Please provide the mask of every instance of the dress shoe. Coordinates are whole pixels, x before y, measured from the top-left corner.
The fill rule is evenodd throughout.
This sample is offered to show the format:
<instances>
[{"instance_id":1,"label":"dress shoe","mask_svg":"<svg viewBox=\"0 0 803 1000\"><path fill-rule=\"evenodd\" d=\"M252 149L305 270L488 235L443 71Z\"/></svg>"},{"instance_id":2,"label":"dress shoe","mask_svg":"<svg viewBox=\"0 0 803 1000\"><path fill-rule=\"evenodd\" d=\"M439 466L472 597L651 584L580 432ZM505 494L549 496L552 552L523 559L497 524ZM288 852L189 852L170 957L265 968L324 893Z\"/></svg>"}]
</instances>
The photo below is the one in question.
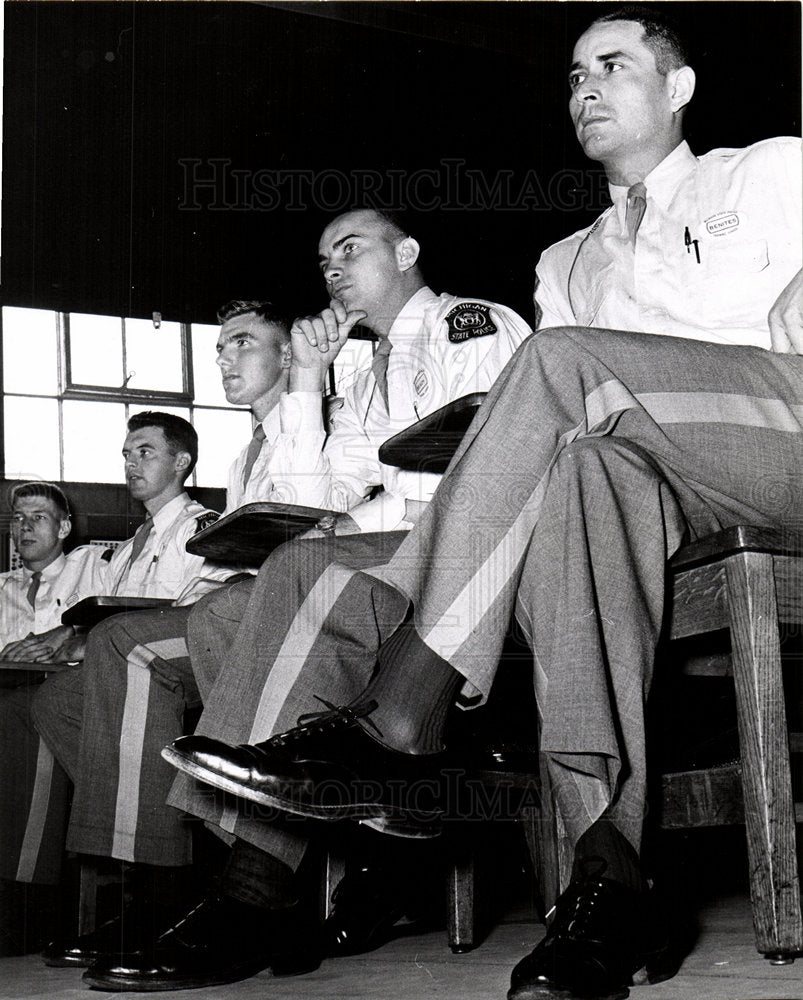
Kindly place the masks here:
<instances>
[{"instance_id":1,"label":"dress shoe","mask_svg":"<svg viewBox=\"0 0 803 1000\"><path fill-rule=\"evenodd\" d=\"M115 992L181 990L235 982L249 977L269 967L275 976L302 974L317 969L321 960L320 928L308 911L299 904L283 909L262 910L225 897L209 897L163 934L148 948L137 953L100 959L84 973L83 980L94 988Z\"/></svg>"},{"instance_id":2,"label":"dress shoe","mask_svg":"<svg viewBox=\"0 0 803 1000\"><path fill-rule=\"evenodd\" d=\"M547 1000L575 998L594 998L598 1000L621 1000L628 997L635 973L645 968L647 982L658 982L672 977L680 966L680 956L671 961L668 939L657 930L658 922L653 918L650 893L639 893L618 882L602 877L591 877L571 884L557 901L553 921L543 940L513 970L508 1000Z\"/></svg>"},{"instance_id":3,"label":"dress shoe","mask_svg":"<svg viewBox=\"0 0 803 1000\"><path fill-rule=\"evenodd\" d=\"M93 931L67 940L50 942L41 954L45 964L54 967L87 967L104 957L141 952L153 938L176 919L177 913L176 909L153 904L147 907L141 904L130 903L115 917L99 926Z\"/></svg>"},{"instance_id":4,"label":"dress shoe","mask_svg":"<svg viewBox=\"0 0 803 1000\"><path fill-rule=\"evenodd\" d=\"M376 703L369 703L363 709L337 708L326 703L329 711L301 718L297 727L256 745L232 746L205 736L184 736L163 749L162 756L177 768L206 783L252 801L290 813L323 820L355 819L391 835L413 837L438 836L441 812L438 804L440 755L415 756L386 748L364 729L361 720L372 726L369 716Z\"/></svg>"},{"instance_id":5,"label":"dress shoe","mask_svg":"<svg viewBox=\"0 0 803 1000\"><path fill-rule=\"evenodd\" d=\"M331 957L359 954L374 950L394 938L407 933L418 933L435 925L436 917L425 909L418 898L421 894L420 883L396 876L383 866L366 865L345 875L333 893L331 913L323 925L324 950Z\"/></svg>"}]
</instances>

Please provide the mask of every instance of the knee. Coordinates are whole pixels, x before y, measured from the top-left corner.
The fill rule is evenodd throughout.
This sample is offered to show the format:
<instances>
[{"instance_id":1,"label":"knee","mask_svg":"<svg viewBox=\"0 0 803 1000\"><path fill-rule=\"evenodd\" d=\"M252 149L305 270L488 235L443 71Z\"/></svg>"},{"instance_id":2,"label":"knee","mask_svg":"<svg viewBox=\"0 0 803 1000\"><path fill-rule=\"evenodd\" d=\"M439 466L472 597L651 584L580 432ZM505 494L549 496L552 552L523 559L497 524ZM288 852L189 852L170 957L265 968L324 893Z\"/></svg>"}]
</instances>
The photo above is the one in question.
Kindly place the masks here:
<instances>
[{"instance_id":1,"label":"knee","mask_svg":"<svg viewBox=\"0 0 803 1000\"><path fill-rule=\"evenodd\" d=\"M250 577L216 589L203 597L190 608L187 623L187 636L191 635L205 628L210 620L216 622L221 620L240 621L253 589L255 578Z\"/></svg>"},{"instance_id":2,"label":"knee","mask_svg":"<svg viewBox=\"0 0 803 1000\"><path fill-rule=\"evenodd\" d=\"M70 669L45 680L38 688L31 701L31 716L38 731L44 735L51 730L58 720L70 713L70 706L74 707L82 701L82 669Z\"/></svg>"}]
</instances>

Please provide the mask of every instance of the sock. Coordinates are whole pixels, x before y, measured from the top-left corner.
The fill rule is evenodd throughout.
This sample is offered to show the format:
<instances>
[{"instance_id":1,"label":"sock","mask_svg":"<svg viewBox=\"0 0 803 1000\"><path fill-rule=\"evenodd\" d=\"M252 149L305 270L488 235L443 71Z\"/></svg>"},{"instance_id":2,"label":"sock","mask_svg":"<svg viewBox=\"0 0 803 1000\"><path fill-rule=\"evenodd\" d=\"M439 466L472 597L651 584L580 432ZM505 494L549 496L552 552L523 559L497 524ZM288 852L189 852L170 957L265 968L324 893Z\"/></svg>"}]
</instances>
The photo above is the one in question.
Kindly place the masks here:
<instances>
[{"instance_id":1,"label":"sock","mask_svg":"<svg viewBox=\"0 0 803 1000\"><path fill-rule=\"evenodd\" d=\"M131 870L130 883L134 896L150 903L167 908L181 907L185 902L192 887L195 872L193 866L165 867L136 863Z\"/></svg>"},{"instance_id":2,"label":"sock","mask_svg":"<svg viewBox=\"0 0 803 1000\"><path fill-rule=\"evenodd\" d=\"M604 813L579 839L576 846L571 880L584 880L593 869L592 859L602 859L606 864L604 871L599 873L604 877L624 884L636 892L646 891L647 886L641 870L639 857L635 849L614 824Z\"/></svg>"},{"instance_id":3,"label":"sock","mask_svg":"<svg viewBox=\"0 0 803 1000\"><path fill-rule=\"evenodd\" d=\"M242 840L236 840L222 876L220 888L223 895L252 906L265 909L285 908L298 902L298 895L295 872L282 861Z\"/></svg>"},{"instance_id":4,"label":"sock","mask_svg":"<svg viewBox=\"0 0 803 1000\"><path fill-rule=\"evenodd\" d=\"M352 705L358 707L375 700L377 706L369 716L371 722L379 728L381 738L367 721L363 727L384 745L407 754L432 754L443 749L443 737L447 716L464 678L424 644L413 627L412 620L408 619L380 648L377 671L365 690Z\"/></svg>"}]
</instances>

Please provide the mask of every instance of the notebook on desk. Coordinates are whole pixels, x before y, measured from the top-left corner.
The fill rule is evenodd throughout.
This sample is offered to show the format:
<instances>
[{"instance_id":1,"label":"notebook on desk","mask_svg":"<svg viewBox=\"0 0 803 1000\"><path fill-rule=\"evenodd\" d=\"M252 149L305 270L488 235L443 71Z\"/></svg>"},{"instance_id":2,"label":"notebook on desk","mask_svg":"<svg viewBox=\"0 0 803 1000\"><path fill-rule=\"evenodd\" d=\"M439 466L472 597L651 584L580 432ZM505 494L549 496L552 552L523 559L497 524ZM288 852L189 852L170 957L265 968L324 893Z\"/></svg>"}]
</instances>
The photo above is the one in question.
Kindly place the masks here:
<instances>
[{"instance_id":1,"label":"notebook on desk","mask_svg":"<svg viewBox=\"0 0 803 1000\"><path fill-rule=\"evenodd\" d=\"M61 617L62 624L86 628L90 628L114 614L136 611L149 610L164 606L172 606L173 600L143 597L109 596L90 596L78 602L64 612Z\"/></svg>"},{"instance_id":2,"label":"notebook on desk","mask_svg":"<svg viewBox=\"0 0 803 1000\"><path fill-rule=\"evenodd\" d=\"M220 562L252 566L258 566L278 546L315 526L320 519L327 516L337 516L337 512L325 509L265 501L247 504L220 519L195 534L186 544L187 551Z\"/></svg>"},{"instance_id":3,"label":"notebook on desk","mask_svg":"<svg viewBox=\"0 0 803 1000\"><path fill-rule=\"evenodd\" d=\"M379 458L383 463L411 471L443 474L487 393L477 392L459 398L440 408L386 441L379 449Z\"/></svg>"}]
</instances>

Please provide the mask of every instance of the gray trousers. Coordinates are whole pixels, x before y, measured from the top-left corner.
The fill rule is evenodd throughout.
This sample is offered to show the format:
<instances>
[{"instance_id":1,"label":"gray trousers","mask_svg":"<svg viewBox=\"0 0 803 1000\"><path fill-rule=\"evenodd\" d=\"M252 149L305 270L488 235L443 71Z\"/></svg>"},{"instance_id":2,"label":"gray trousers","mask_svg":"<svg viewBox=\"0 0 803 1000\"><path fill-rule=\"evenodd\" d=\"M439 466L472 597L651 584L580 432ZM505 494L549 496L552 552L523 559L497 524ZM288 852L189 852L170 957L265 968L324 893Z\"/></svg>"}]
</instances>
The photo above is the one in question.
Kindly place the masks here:
<instances>
[{"instance_id":1,"label":"gray trousers","mask_svg":"<svg viewBox=\"0 0 803 1000\"><path fill-rule=\"evenodd\" d=\"M261 649L274 662L267 676L262 665L256 687L238 686L248 674L247 661L235 654L206 701L202 731L230 742L255 741L293 725L298 712L313 710L315 694L357 694L357 677L368 679L379 643L400 623L411 600L418 636L465 677L469 690L485 697L493 682L504 637L515 613L530 639L535 659L534 683L542 722L542 738L563 820L573 843L605 809L638 850L646 805L644 715L664 613L667 561L683 542L739 522L794 528L803 527L803 358L677 339L616 332L568 328L536 334L523 345L497 381L426 513L384 567L361 573L330 564L323 591L309 590L301 558L274 564L291 580L285 599L297 601L289 632ZM169 801L250 840L255 817L180 775ZM235 648L271 605L254 593ZM290 863L304 844L263 836L262 845ZM263 675L283 683L260 688Z\"/></svg>"}]
</instances>

